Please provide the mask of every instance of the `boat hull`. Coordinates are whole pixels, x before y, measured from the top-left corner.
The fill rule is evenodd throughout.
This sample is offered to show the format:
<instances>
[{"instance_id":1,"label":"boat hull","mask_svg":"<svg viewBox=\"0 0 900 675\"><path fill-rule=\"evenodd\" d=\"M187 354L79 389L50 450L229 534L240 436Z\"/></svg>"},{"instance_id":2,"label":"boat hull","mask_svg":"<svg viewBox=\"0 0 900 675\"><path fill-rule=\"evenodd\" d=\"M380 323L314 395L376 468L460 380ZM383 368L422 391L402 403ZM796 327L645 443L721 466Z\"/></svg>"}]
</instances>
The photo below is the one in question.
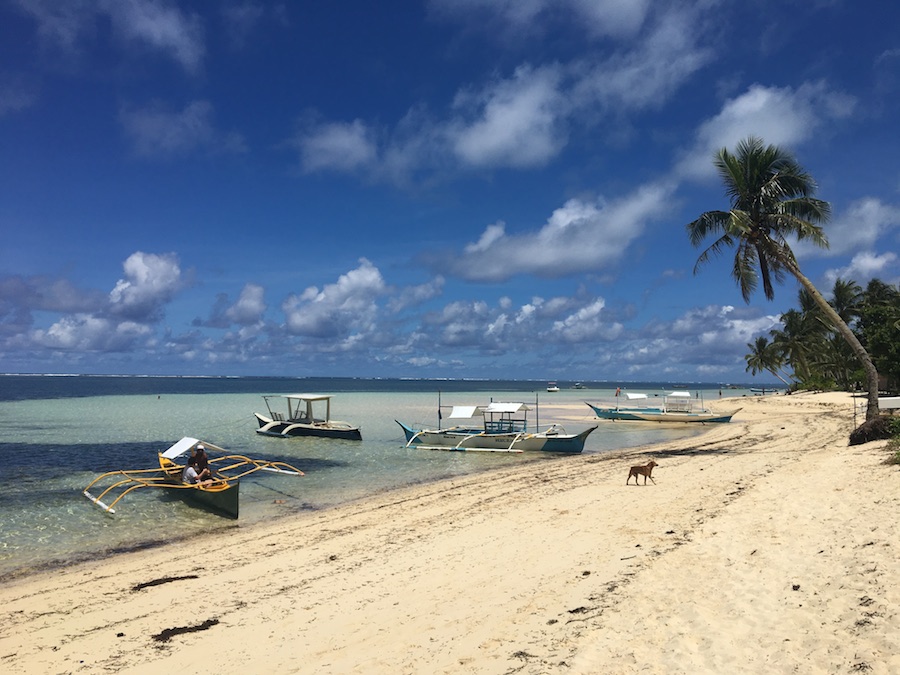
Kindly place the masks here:
<instances>
[{"instance_id":1,"label":"boat hull","mask_svg":"<svg viewBox=\"0 0 900 675\"><path fill-rule=\"evenodd\" d=\"M669 422L678 423L700 423L704 424L719 423L728 423L740 409L721 414L706 412L702 413L667 411L661 408L620 408L597 406L587 403L594 411L597 417L601 419L624 421L645 421L663 423Z\"/></svg>"},{"instance_id":2,"label":"boat hull","mask_svg":"<svg viewBox=\"0 0 900 675\"><path fill-rule=\"evenodd\" d=\"M536 434L518 433L486 433L478 429L462 428L453 428L438 430L416 430L396 420L403 430L408 446L429 449L457 451L506 452L516 453L527 452L551 452L575 454L582 452L587 438L597 427L591 427L578 434L540 433Z\"/></svg>"},{"instance_id":3,"label":"boat hull","mask_svg":"<svg viewBox=\"0 0 900 675\"><path fill-rule=\"evenodd\" d=\"M330 422L312 424L273 420L259 413L255 413L259 426L257 433L268 436L281 438L296 437L311 437L334 438L349 440L361 440L361 433L359 427Z\"/></svg>"},{"instance_id":4,"label":"boat hull","mask_svg":"<svg viewBox=\"0 0 900 675\"><path fill-rule=\"evenodd\" d=\"M165 458L160 456L161 469L167 482L178 487L175 491L178 497L190 504L229 518L239 519L239 496L240 480L236 478L228 479L218 479L206 486L198 484L188 486L183 483L181 476L184 468Z\"/></svg>"}]
</instances>

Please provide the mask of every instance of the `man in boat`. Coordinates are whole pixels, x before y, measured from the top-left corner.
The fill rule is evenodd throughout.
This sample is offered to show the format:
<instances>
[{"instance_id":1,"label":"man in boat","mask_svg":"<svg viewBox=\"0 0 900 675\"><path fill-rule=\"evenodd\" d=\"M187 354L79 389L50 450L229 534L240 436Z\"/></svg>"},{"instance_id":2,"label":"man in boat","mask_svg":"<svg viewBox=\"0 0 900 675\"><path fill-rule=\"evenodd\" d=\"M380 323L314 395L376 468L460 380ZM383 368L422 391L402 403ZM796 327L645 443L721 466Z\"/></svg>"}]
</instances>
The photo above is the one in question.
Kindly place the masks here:
<instances>
[{"instance_id":1,"label":"man in boat","mask_svg":"<svg viewBox=\"0 0 900 675\"><path fill-rule=\"evenodd\" d=\"M187 484L195 484L208 485L211 481L208 466L206 469L206 477L202 479L198 464L198 460L196 455L191 457L190 457L182 475L182 481Z\"/></svg>"},{"instance_id":2,"label":"man in boat","mask_svg":"<svg viewBox=\"0 0 900 675\"><path fill-rule=\"evenodd\" d=\"M205 448L202 444L198 444L196 448L196 453L192 457L196 462L196 468L198 476L198 480L202 481L211 479L212 478L210 470L208 457L206 453Z\"/></svg>"}]
</instances>

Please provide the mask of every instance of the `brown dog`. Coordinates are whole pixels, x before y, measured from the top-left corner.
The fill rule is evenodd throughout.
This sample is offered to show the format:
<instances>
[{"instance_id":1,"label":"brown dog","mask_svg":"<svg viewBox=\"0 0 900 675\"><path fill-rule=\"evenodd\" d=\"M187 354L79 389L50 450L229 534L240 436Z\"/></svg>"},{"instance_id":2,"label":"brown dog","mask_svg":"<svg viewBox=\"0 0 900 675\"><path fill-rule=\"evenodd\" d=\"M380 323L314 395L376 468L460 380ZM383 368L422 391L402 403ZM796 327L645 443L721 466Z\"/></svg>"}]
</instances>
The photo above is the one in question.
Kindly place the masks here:
<instances>
[{"instance_id":1,"label":"brown dog","mask_svg":"<svg viewBox=\"0 0 900 675\"><path fill-rule=\"evenodd\" d=\"M635 477L635 485L638 485L638 476L643 475L644 477L644 484L645 486L648 478L655 484L655 481L651 475L653 468L657 466L657 462L650 460L647 464L631 467L629 473L628 478L626 481L626 486L629 482L631 477Z\"/></svg>"}]
</instances>

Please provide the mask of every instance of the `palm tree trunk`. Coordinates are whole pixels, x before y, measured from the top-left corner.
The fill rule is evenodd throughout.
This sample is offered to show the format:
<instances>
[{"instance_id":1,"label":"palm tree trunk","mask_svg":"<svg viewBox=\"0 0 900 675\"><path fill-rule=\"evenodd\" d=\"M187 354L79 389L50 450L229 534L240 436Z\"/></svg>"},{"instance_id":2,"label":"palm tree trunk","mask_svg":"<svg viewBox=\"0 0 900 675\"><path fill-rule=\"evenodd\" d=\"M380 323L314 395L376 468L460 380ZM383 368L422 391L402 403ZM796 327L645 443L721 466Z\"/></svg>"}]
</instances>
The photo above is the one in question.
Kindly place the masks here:
<instances>
[{"instance_id":1,"label":"palm tree trunk","mask_svg":"<svg viewBox=\"0 0 900 675\"><path fill-rule=\"evenodd\" d=\"M786 387L790 388L790 383L780 374L775 370L774 369L770 369L769 373L770 372L778 378Z\"/></svg>"},{"instance_id":2,"label":"palm tree trunk","mask_svg":"<svg viewBox=\"0 0 900 675\"><path fill-rule=\"evenodd\" d=\"M801 273L798 266L792 261L784 261L788 270L793 274L810 295L835 328L842 336L850 346L856 356L862 364L866 373L868 395L867 401L866 422L879 417L878 386L878 373L869 355L856 336L840 316L815 287L810 280Z\"/></svg>"}]
</instances>

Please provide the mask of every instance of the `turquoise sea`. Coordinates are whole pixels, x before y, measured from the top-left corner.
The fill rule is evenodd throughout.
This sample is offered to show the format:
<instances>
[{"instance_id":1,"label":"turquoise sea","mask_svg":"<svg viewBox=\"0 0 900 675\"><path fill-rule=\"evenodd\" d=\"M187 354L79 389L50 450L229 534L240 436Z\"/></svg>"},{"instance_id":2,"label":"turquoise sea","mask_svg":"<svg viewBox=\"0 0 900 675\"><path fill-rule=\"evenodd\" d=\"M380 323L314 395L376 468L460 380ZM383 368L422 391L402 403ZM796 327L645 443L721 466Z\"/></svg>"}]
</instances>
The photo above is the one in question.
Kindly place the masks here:
<instances>
[{"instance_id":1,"label":"turquoise sea","mask_svg":"<svg viewBox=\"0 0 900 675\"><path fill-rule=\"evenodd\" d=\"M673 387L672 383L584 383L585 389L573 389L574 383L559 382L560 393L547 394L545 381L374 380L330 378L246 378L23 375L0 375L0 581L38 570L172 541L217 528L243 527L306 510L321 509L399 487L526 462L567 461L569 457L536 453L519 454L443 452L404 448L403 434L395 419L416 425L437 426L438 399L445 405L513 401L541 404L609 400L617 387L657 394ZM157 453L184 436L193 436L242 455L291 463L307 474L299 478L267 474L247 477L241 484L241 520L228 520L187 505L166 490L135 490L118 504L116 515L107 514L84 498L81 491L101 472L158 467ZM265 411L261 395L281 393L333 393L332 417L361 425L362 442L327 439L278 439L257 435L254 411ZM601 426L589 437L585 453L597 453L694 435L703 431L690 425L671 427L597 422ZM718 384L692 385L688 389L711 400L718 398ZM584 424L563 422L570 433L594 423L588 416ZM747 395L747 388L724 392L729 396ZM541 426L555 421L541 414Z\"/></svg>"}]
</instances>

